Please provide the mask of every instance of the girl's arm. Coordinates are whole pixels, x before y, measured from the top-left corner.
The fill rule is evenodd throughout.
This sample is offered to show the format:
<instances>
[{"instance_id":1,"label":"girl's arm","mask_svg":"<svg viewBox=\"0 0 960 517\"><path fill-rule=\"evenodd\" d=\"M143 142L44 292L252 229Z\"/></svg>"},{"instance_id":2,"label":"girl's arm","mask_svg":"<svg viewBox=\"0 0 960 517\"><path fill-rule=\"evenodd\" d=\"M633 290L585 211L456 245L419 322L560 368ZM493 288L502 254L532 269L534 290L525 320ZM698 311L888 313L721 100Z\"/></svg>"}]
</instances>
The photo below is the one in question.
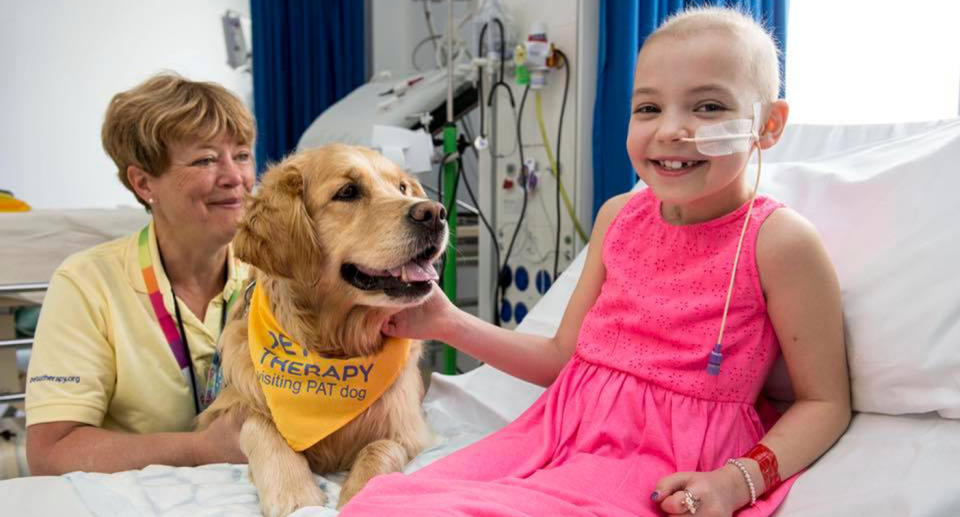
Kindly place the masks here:
<instances>
[{"instance_id":1,"label":"girl's arm","mask_svg":"<svg viewBox=\"0 0 960 517\"><path fill-rule=\"evenodd\" d=\"M551 384L572 355L582 321L599 294L605 275L602 259L602 244L607 229L614 217L632 194L627 193L608 200L599 211L594 225L583 271L567 306L556 334L551 338L521 333L492 325L459 309L450 302L438 287L434 286L434 293L425 304L396 314L388 321L383 330L386 335L443 341L511 375L542 386Z\"/></svg>"},{"instance_id":2,"label":"girl's arm","mask_svg":"<svg viewBox=\"0 0 960 517\"><path fill-rule=\"evenodd\" d=\"M843 333L841 296L835 271L815 229L800 215L790 209L780 209L769 216L759 231L756 253L761 282L767 302L767 311L777 335L796 395L796 401L760 441L777 457L780 479L785 479L810 465L836 441L846 428L851 418L850 392ZM749 490L741 471L729 464L712 472L700 473L677 473L662 479L657 485L654 500L663 500L661 507L670 514L684 513L682 489L687 488L703 501L704 510L719 510L717 515L727 515L750 502ZM759 497L766 489L759 465L753 459L739 458L749 473Z\"/></svg>"},{"instance_id":3,"label":"girl's arm","mask_svg":"<svg viewBox=\"0 0 960 517\"><path fill-rule=\"evenodd\" d=\"M835 270L813 225L791 209L781 209L770 215L758 234L757 251L758 267L767 302L768 312L776 332L795 393L795 402L761 441L777 456L781 480L785 479L811 464L835 442L848 426L851 416L850 387L844 343L841 294ZM752 467L757 464L752 460L746 460Z\"/></svg>"}]
</instances>

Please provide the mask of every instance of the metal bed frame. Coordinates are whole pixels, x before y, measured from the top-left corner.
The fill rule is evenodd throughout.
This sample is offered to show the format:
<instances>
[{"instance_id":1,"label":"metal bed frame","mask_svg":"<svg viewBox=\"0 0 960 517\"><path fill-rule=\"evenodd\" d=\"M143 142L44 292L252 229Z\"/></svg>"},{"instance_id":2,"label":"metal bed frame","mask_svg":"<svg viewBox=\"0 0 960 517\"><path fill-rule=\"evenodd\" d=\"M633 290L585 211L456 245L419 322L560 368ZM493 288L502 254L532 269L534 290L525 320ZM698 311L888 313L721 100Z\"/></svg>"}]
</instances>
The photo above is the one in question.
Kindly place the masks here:
<instances>
[{"instance_id":1,"label":"metal bed frame","mask_svg":"<svg viewBox=\"0 0 960 517\"><path fill-rule=\"evenodd\" d=\"M9 294L46 291L48 287L49 283L22 283L18 284L10 284L0 285L0 295ZM21 349L31 348L33 344L33 338L19 338L21 339L0 340L0 349L8 348ZM20 393L4 394L0 394L0 403L5 403L25 400L25 391Z\"/></svg>"}]
</instances>

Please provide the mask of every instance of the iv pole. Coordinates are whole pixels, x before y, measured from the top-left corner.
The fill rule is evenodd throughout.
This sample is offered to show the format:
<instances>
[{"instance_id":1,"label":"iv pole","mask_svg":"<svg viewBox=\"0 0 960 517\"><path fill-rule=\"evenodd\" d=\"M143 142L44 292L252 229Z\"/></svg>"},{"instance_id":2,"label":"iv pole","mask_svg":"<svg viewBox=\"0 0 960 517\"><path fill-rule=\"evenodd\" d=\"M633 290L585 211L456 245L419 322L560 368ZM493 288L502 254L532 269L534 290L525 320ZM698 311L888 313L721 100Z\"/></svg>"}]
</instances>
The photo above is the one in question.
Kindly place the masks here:
<instances>
[{"instance_id":1,"label":"iv pole","mask_svg":"<svg viewBox=\"0 0 960 517\"><path fill-rule=\"evenodd\" d=\"M448 159L442 166L444 167L443 184L444 200L455 200L449 203L448 219L449 239L444 263L442 287L448 299L455 303L457 295L456 258L457 214L456 191L458 168L457 159ZM454 120L453 97L453 33L454 29L453 6L453 0L448 0L447 63L447 90L446 109L447 121L443 131L443 146L444 156L453 156L457 151L457 130ZM457 351L449 345L445 343L442 354L443 359L442 370L444 374L452 375L456 373L457 361Z\"/></svg>"}]
</instances>

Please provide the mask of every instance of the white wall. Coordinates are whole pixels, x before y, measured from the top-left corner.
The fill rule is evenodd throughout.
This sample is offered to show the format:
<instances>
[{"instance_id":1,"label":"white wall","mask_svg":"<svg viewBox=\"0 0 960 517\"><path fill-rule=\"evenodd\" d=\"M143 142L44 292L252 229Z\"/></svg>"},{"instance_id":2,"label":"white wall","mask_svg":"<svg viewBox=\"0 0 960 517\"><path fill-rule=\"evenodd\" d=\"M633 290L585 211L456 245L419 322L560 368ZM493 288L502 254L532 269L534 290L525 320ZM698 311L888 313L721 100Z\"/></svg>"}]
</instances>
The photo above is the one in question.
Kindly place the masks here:
<instances>
[{"instance_id":1,"label":"white wall","mask_svg":"<svg viewBox=\"0 0 960 517\"><path fill-rule=\"evenodd\" d=\"M414 72L412 53L417 43L429 36L422 0L371 0L373 60L372 71L376 73L389 69L395 76ZM429 6L433 28L440 34L447 28L448 14L448 6L446 1L438 1L430 0ZM417 62L422 69L435 68L435 57L432 44L428 43L420 48L417 54ZM455 0L453 4L453 12L455 20L460 20L468 11L476 6L476 1ZM470 33L463 36L470 37ZM468 30L472 27L464 27Z\"/></svg>"},{"instance_id":2,"label":"white wall","mask_svg":"<svg viewBox=\"0 0 960 517\"><path fill-rule=\"evenodd\" d=\"M45 0L32 2L7 0L0 3L0 105L0 188L8 189L36 208L81 208L137 204L116 178L114 165L101 148L100 129L107 104L113 94L133 86L161 70L173 70L191 79L218 81L252 106L252 81L249 73L234 71L227 66L220 17L228 8L249 16L247 0L84 0Z\"/></svg>"}]
</instances>

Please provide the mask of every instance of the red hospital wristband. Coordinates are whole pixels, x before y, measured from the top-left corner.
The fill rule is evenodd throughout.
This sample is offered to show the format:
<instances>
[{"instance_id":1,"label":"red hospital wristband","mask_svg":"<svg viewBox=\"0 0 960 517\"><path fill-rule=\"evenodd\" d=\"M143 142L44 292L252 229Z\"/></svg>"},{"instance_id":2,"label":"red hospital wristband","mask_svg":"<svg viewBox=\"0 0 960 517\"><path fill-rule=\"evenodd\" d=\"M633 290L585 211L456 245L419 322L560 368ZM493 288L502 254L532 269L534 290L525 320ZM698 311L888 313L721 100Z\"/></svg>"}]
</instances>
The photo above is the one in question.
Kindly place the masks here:
<instances>
[{"instance_id":1,"label":"red hospital wristband","mask_svg":"<svg viewBox=\"0 0 960 517\"><path fill-rule=\"evenodd\" d=\"M758 463L761 471L764 483L764 492L768 492L782 483L779 474L779 468L777 459L774 453L762 443L758 443L754 448L749 451L744 457L752 459Z\"/></svg>"}]
</instances>

